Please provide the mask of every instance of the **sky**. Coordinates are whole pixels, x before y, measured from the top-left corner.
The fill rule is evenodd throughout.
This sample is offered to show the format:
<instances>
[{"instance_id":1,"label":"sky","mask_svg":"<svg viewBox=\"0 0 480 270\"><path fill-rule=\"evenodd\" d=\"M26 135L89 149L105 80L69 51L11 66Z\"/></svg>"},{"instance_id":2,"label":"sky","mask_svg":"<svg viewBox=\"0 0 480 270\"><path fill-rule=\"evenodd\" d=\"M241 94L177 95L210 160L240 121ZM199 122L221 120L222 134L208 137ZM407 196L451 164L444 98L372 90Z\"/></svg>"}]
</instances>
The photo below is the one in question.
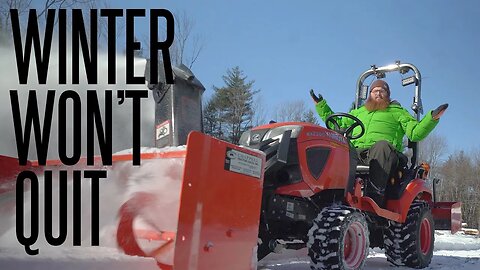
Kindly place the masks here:
<instances>
[{"instance_id":1,"label":"sky","mask_svg":"<svg viewBox=\"0 0 480 270\"><path fill-rule=\"evenodd\" d=\"M303 1L294 4L290 1L222 1L218 0L194 1L138 1L115 1L111 7L130 8L165 8L173 12L185 12L194 22L194 32L202 38L204 47L192 70L207 89L204 96L208 97L213 93L212 86L223 86L222 77L230 67L239 66L250 79L255 81L254 88L259 90L264 107L272 108L293 100L301 100L313 108L308 92L312 88L322 95L334 111L343 112L348 111L355 96L356 83L359 76L373 64L380 66L392 64L397 60L417 66L422 75L422 97L425 113L446 102L450 105L434 132L446 138L450 152L480 148L477 136L480 131L480 123L475 112L480 96L477 90L480 73L477 67L480 59L480 1L447 1L443 0L413 1ZM386 78L392 90L392 98L399 100L403 106L410 108L413 97L413 87L402 88L400 74L394 73ZM140 20L136 29L139 33L149 29Z\"/></svg>"},{"instance_id":2,"label":"sky","mask_svg":"<svg viewBox=\"0 0 480 270\"><path fill-rule=\"evenodd\" d=\"M443 158L457 151L480 151L480 143L477 139L480 129L480 124L475 110L480 99L477 83L480 73L477 65L480 61L480 2L472 0L464 1L431 0L421 1L408 0L402 1L304 1L294 4L290 1L278 0L255 1L251 0L233 1L211 0L196 1L192 0L159 1L147 0L107 0L110 8L139 8L143 9L164 8L176 13L185 13L194 24L193 34L199 36L203 47L200 56L191 69L206 88L204 100L212 95L214 86L220 87L224 85L222 78L228 69L239 66L249 80L254 80L254 90L260 90L258 96L267 115L265 121L274 120L273 112L275 108L292 101L302 101L312 110L314 106L308 91L313 89L324 97L335 112L348 112L355 97L357 78L372 65L383 66L399 61L415 65L422 73L422 99L425 113L444 103L450 105L434 132L447 140L448 149ZM386 80L390 85L393 99L397 99L405 108L410 108L413 99L414 87L401 87L401 76L397 73L387 74ZM15 79L13 50L7 56L4 51L0 57L6 65L0 66L0 80L9 82ZM135 36L141 39L148 37L150 27L147 19L135 19ZM2 153L12 155L16 149L11 145ZM12 118L7 106L1 105L7 112L1 117ZM117 73L122 71L125 66L118 65ZM8 137L12 137L13 131L10 127ZM118 47L124 45L124 41L120 39ZM41 1L35 0L32 5L38 5ZM1 99L7 103L8 96ZM135 70L141 74L144 70Z\"/></svg>"}]
</instances>

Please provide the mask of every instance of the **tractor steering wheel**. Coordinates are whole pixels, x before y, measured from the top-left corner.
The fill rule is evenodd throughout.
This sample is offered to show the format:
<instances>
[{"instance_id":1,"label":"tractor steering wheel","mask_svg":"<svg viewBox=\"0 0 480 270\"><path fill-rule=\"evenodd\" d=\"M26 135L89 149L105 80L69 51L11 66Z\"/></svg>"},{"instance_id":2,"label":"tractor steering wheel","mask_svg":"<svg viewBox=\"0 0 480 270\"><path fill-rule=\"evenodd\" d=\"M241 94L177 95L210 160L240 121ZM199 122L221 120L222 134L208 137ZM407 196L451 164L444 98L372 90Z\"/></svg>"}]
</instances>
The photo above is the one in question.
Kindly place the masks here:
<instances>
[{"instance_id":1,"label":"tractor steering wheel","mask_svg":"<svg viewBox=\"0 0 480 270\"><path fill-rule=\"evenodd\" d=\"M331 130L333 130L343 135L345 137L350 140L354 140L360 138L365 132L365 128L363 123L356 117L347 113L336 113L329 115L325 120L326 127ZM341 128L336 119L336 117L344 117L352 119L354 123L346 129ZM358 126L362 127L361 128L361 132L353 137L353 130ZM329 123L332 123L334 127L333 129L329 126Z\"/></svg>"}]
</instances>

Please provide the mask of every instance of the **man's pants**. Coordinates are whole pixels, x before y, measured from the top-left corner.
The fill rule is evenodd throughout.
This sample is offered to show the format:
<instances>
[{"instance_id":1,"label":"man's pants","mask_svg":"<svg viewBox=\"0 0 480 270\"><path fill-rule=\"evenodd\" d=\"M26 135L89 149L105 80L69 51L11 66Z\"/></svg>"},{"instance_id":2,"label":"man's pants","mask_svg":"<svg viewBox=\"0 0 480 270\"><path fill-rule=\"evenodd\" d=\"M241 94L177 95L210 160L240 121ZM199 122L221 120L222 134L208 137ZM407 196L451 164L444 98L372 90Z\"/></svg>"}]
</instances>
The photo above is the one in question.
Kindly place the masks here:
<instances>
[{"instance_id":1,"label":"man's pants","mask_svg":"<svg viewBox=\"0 0 480 270\"><path fill-rule=\"evenodd\" d=\"M393 145L386 141L383 140L376 143L371 147L366 149L357 149L357 156L359 160L359 164L369 165L369 178L370 182L367 186L367 194L375 194L381 193L383 196L387 182L393 175L398 165L399 160L397 152Z\"/></svg>"}]
</instances>

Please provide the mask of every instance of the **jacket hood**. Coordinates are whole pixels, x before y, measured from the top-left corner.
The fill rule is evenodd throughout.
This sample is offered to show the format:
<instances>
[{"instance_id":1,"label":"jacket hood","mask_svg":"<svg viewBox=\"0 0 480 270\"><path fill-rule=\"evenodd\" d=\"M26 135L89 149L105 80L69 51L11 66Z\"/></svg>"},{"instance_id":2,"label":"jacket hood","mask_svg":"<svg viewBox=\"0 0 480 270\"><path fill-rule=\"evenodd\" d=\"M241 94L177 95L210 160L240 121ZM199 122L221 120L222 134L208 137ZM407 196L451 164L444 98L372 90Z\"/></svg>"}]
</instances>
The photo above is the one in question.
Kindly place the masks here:
<instances>
[{"instance_id":1,"label":"jacket hood","mask_svg":"<svg viewBox=\"0 0 480 270\"><path fill-rule=\"evenodd\" d=\"M392 100L390 103L391 107L392 105L401 107L401 104L396 100Z\"/></svg>"}]
</instances>

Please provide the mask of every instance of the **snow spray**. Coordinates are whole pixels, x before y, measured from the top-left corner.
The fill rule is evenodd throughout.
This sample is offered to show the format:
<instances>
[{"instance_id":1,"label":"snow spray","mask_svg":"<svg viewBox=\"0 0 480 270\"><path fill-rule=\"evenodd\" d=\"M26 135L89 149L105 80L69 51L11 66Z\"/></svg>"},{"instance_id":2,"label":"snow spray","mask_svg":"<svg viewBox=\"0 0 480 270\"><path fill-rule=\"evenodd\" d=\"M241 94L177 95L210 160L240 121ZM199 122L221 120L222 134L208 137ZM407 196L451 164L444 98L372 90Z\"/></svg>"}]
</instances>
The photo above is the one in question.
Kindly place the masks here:
<instances>
[{"instance_id":1,"label":"snow spray","mask_svg":"<svg viewBox=\"0 0 480 270\"><path fill-rule=\"evenodd\" d=\"M123 16L124 10L100 10L100 16L108 18L108 51L105 61L99 63L97 40L97 28L98 10L89 9L90 31L88 39L82 10L72 10L69 14L66 9L48 10L43 31L39 31L36 10L30 10L26 27L20 25L19 14L15 8L10 11L14 48L8 48L7 59L14 52L16 62L18 85L9 87L9 96L16 150L20 167L27 164L29 157L33 152L37 160L35 165L42 169L39 175L37 170L25 170L19 173L16 180L16 238L30 256L39 254L39 248L32 248L39 238L43 211L43 226L46 242L51 246L61 246L67 239L68 197L72 198L73 228L73 246L82 245L81 209L84 203L81 183L89 183L90 188L91 234L91 246L99 245L100 182L108 178L108 171L105 167L112 166L113 132L113 115L114 91L108 86L101 89L94 87L105 74L109 85L117 85L118 62L116 54L115 19ZM168 49L173 41L173 15L166 9L151 9L150 14L151 39L150 44L150 56L153 66L157 67L158 51L162 52L165 74L167 83L173 83L172 69ZM128 112L133 123L131 137L133 166L140 166L141 100L148 98L148 89L119 89L115 86L119 106L130 100L134 108ZM134 40L134 17L145 17L145 9L125 10L126 24L126 45L124 77L126 85L141 84L145 82L144 76L135 76L135 50L140 49L140 43ZM55 154L60 161L53 170L47 160L52 142L49 138L56 125L57 135ZM166 41L158 41L158 18L166 19ZM58 190L59 212L53 211L53 190ZM58 48L52 50L53 32L58 34ZM61 89L52 86L52 71L57 68L55 81ZM30 66L32 50L36 60L34 69ZM36 70L36 89L32 78L32 69ZM53 224L55 213L59 217L57 229ZM50 52L57 53L56 62L51 61ZM99 101L98 90L103 90L103 103ZM67 24L71 26L71 38L67 38ZM154 81L158 70L150 70ZM86 147L86 160L80 157ZM80 65L80 48L84 65ZM29 148L32 141L35 146L35 151ZM39 104L44 104L44 110L39 110ZM97 149L100 158L94 157ZM39 207L43 198L44 208ZM44 34L41 43L40 32ZM71 80L67 86L69 73ZM25 229L31 230L26 235Z\"/></svg>"}]
</instances>

